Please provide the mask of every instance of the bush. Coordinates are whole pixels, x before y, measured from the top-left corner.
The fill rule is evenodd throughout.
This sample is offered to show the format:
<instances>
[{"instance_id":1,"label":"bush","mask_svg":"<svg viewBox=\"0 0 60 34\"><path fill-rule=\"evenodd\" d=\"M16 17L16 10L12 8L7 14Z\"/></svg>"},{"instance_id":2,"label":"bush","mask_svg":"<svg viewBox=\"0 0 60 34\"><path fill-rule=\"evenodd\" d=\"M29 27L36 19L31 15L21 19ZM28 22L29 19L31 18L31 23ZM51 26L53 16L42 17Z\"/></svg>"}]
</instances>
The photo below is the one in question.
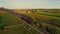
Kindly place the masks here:
<instances>
[{"instance_id":1,"label":"bush","mask_svg":"<svg viewBox=\"0 0 60 34\"><path fill-rule=\"evenodd\" d=\"M3 21L3 17L1 15L0 17L0 23L4 22Z\"/></svg>"},{"instance_id":2,"label":"bush","mask_svg":"<svg viewBox=\"0 0 60 34\"><path fill-rule=\"evenodd\" d=\"M4 26L0 26L0 30L4 30Z\"/></svg>"}]
</instances>

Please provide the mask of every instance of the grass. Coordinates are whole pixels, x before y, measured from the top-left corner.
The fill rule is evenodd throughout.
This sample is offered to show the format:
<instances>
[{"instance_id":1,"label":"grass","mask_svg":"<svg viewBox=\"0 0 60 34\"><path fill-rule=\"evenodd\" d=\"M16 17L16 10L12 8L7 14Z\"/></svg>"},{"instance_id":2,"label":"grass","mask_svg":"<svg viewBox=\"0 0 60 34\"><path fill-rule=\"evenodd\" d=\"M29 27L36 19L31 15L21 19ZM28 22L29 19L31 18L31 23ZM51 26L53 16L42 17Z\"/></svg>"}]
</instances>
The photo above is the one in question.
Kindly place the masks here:
<instances>
[{"instance_id":1,"label":"grass","mask_svg":"<svg viewBox=\"0 0 60 34\"><path fill-rule=\"evenodd\" d=\"M3 12L0 12L0 26L3 26L4 24L4 26L16 24L23 22L21 21L16 17L14 15Z\"/></svg>"},{"instance_id":2,"label":"grass","mask_svg":"<svg viewBox=\"0 0 60 34\"><path fill-rule=\"evenodd\" d=\"M39 17L41 16L46 17L52 19L60 20L60 17L51 16L43 14L39 13L41 14L33 14Z\"/></svg>"}]
</instances>

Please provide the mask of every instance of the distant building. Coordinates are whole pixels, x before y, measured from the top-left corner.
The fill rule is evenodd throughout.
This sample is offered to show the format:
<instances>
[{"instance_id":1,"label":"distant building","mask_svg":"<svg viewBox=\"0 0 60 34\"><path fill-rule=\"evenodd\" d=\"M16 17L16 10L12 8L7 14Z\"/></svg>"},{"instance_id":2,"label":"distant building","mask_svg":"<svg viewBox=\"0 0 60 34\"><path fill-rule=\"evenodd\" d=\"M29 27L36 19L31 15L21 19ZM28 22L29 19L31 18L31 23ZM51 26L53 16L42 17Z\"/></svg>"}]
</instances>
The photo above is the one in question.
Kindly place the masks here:
<instances>
[{"instance_id":1,"label":"distant building","mask_svg":"<svg viewBox=\"0 0 60 34\"><path fill-rule=\"evenodd\" d=\"M31 13L31 10L27 10L28 13Z\"/></svg>"},{"instance_id":2,"label":"distant building","mask_svg":"<svg viewBox=\"0 0 60 34\"><path fill-rule=\"evenodd\" d=\"M37 11L34 9L29 9L31 10L27 10L26 12L31 13L35 13Z\"/></svg>"}]
</instances>

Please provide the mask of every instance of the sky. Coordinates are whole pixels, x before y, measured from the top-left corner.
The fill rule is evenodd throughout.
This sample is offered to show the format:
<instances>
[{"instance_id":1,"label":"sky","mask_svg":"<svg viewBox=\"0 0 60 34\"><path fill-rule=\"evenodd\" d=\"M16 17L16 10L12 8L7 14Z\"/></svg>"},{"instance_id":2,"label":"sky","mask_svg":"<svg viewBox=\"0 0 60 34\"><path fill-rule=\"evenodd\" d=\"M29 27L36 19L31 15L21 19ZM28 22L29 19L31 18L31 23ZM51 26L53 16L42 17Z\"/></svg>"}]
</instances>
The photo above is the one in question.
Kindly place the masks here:
<instances>
[{"instance_id":1,"label":"sky","mask_svg":"<svg viewBox=\"0 0 60 34\"><path fill-rule=\"evenodd\" d=\"M60 9L60 0L0 0L0 7L3 7L11 9L26 9L31 8L29 9L33 8L37 8L50 9L55 8Z\"/></svg>"}]
</instances>

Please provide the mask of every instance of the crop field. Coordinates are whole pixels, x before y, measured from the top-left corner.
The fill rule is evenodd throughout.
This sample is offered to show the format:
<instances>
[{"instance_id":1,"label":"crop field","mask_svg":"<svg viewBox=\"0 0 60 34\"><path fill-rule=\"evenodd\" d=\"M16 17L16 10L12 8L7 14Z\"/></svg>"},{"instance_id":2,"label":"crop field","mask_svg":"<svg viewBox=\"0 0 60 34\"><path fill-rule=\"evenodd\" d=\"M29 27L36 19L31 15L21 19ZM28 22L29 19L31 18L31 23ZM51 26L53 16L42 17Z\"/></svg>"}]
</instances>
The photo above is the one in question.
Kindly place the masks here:
<instances>
[{"instance_id":1,"label":"crop field","mask_svg":"<svg viewBox=\"0 0 60 34\"><path fill-rule=\"evenodd\" d=\"M54 9L50 10L46 11L47 10L40 10L34 9L36 10L31 10L31 12L27 12L30 10L28 9L17 9L19 10L15 9L14 10L12 14L10 11L10 14L7 10L5 11L0 11L0 34L48 34L46 33L51 34L60 34L60 10L54 10L56 9L52 10ZM7 12L6 13L6 11L7 11Z\"/></svg>"},{"instance_id":2,"label":"crop field","mask_svg":"<svg viewBox=\"0 0 60 34\"><path fill-rule=\"evenodd\" d=\"M55 12L57 13L51 12L46 12L40 11L42 12L32 13L22 13L32 18L33 19L32 26L36 26L36 27L48 32L48 33L53 34L60 34L60 12Z\"/></svg>"}]
</instances>

